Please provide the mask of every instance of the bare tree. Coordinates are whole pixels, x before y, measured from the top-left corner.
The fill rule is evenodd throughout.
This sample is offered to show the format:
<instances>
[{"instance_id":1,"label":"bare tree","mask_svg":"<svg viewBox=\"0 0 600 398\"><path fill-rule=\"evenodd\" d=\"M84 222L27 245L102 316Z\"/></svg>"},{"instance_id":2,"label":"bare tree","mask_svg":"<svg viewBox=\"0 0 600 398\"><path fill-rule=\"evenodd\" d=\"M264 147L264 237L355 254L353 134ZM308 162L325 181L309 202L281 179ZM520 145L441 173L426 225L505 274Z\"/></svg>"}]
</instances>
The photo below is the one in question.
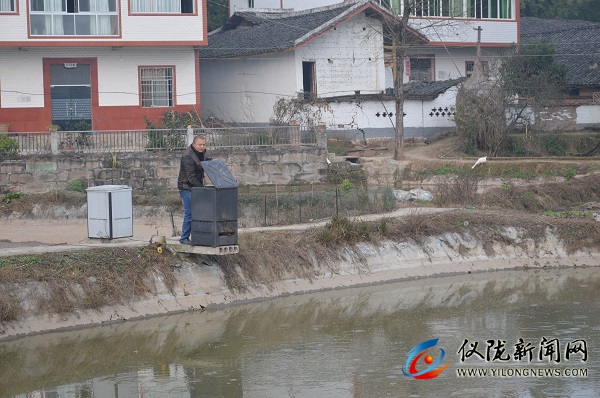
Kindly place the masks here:
<instances>
[{"instance_id":1,"label":"bare tree","mask_svg":"<svg viewBox=\"0 0 600 398\"><path fill-rule=\"evenodd\" d=\"M289 125L293 123L299 123L304 125L315 126L322 117L322 113L331 111L328 103L321 99L315 98L309 101L306 101L300 98L292 98L288 99L279 97L273 107L273 115L270 122L275 125Z\"/></svg>"},{"instance_id":2,"label":"bare tree","mask_svg":"<svg viewBox=\"0 0 600 398\"><path fill-rule=\"evenodd\" d=\"M458 20L450 18L448 19L434 19L425 24L422 23L418 29L409 25L409 19L416 9L419 0L401 0L403 9L395 11L401 12L400 16L394 13L394 18L385 18L383 23L384 35L384 40L391 44L393 55L395 115L395 132L394 159L399 160L404 158L404 83L403 79L405 74L405 59L409 57L412 48L418 45L422 45L428 41L420 31L433 31L438 28L443 28L449 30L458 29L462 23Z\"/></svg>"},{"instance_id":3,"label":"bare tree","mask_svg":"<svg viewBox=\"0 0 600 398\"><path fill-rule=\"evenodd\" d=\"M481 57L481 27L478 27L477 47L473 75L461 86L457 95L456 105L455 120L459 134L463 137L467 152L472 151L473 146L489 155L495 155L506 135L507 130L506 115L508 100L506 93L502 91L498 81L491 80L484 72Z\"/></svg>"},{"instance_id":4,"label":"bare tree","mask_svg":"<svg viewBox=\"0 0 600 398\"><path fill-rule=\"evenodd\" d=\"M400 19L393 27L393 31L392 43L394 51L394 68L395 66L394 81L395 111L396 115L395 128L394 160L401 160L404 156L404 95L403 91L404 63L407 53L409 43L408 36L408 22L412 7L411 0L404 0L404 4L403 13Z\"/></svg>"},{"instance_id":5,"label":"bare tree","mask_svg":"<svg viewBox=\"0 0 600 398\"><path fill-rule=\"evenodd\" d=\"M532 106L548 106L560 101L565 87L565 69L555 61L553 45L542 41L525 44L513 50L512 54L505 59L494 77L488 77L483 72L479 51L475 64L473 76L464 83L457 96L457 108L455 118L457 129L464 139L466 150L476 149L492 156L496 156L503 142L517 123L528 122L527 110Z\"/></svg>"}]
</instances>

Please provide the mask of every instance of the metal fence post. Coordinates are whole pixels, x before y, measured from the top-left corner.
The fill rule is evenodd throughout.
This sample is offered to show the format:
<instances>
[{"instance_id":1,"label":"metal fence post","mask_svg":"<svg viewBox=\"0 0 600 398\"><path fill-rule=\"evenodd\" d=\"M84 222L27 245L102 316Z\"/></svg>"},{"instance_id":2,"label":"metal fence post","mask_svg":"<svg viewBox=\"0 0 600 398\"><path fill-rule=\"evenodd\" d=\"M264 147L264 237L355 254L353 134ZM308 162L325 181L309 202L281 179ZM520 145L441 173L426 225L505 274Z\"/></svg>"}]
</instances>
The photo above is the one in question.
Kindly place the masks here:
<instances>
[{"instance_id":1,"label":"metal fence post","mask_svg":"<svg viewBox=\"0 0 600 398\"><path fill-rule=\"evenodd\" d=\"M301 136L300 138L301 130L300 123L295 121L291 121L290 124L289 131L288 129L289 133L290 144L293 145L300 145L301 141Z\"/></svg>"},{"instance_id":2,"label":"metal fence post","mask_svg":"<svg viewBox=\"0 0 600 398\"><path fill-rule=\"evenodd\" d=\"M264 222L263 226L267 226L267 196L265 193L264 198Z\"/></svg>"},{"instance_id":3,"label":"metal fence post","mask_svg":"<svg viewBox=\"0 0 600 398\"><path fill-rule=\"evenodd\" d=\"M58 143L58 132L55 130L51 130L50 133L50 139L51 151L53 155L57 155L59 154Z\"/></svg>"}]
</instances>

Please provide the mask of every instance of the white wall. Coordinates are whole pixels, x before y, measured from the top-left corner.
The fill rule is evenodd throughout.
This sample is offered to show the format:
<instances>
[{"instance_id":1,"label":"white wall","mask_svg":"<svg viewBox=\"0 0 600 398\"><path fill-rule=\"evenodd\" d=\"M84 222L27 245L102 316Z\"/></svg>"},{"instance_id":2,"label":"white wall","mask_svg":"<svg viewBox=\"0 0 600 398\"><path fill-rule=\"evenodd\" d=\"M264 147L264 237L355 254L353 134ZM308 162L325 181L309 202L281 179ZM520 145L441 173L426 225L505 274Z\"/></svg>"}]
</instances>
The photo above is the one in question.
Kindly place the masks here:
<instances>
[{"instance_id":1,"label":"white wall","mask_svg":"<svg viewBox=\"0 0 600 398\"><path fill-rule=\"evenodd\" d=\"M27 49L27 51L20 51L16 48L4 47L0 47L0 105L4 108L32 108L44 106L44 96L42 56L40 52L33 49Z\"/></svg>"},{"instance_id":2,"label":"white wall","mask_svg":"<svg viewBox=\"0 0 600 398\"><path fill-rule=\"evenodd\" d=\"M331 30L301 48L297 51L298 67L297 86L300 91L303 86L301 61L314 61L316 65L317 97L328 97L351 94L358 90L363 94L379 93L385 89L385 72L383 60L383 43L380 21L367 17L363 13L339 26L335 30Z\"/></svg>"},{"instance_id":3,"label":"white wall","mask_svg":"<svg viewBox=\"0 0 600 398\"><path fill-rule=\"evenodd\" d=\"M156 41L160 42L171 41L199 41L204 40L204 19L202 7L202 0L197 1L198 15L173 15L141 16L129 15L129 0L121 0L120 16L121 38L108 36L72 37L57 40L60 42L88 42L114 40L118 42L137 41ZM18 0L19 15L0 15L0 37L2 41L25 41L32 42L49 39L58 41L51 36L32 39L28 38L28 2L24 0Z\"/></svg>"},{"instance_id":4,"label":"white wall","mask_svg":"<svg viewBox=\"0 0 600 398\"><path fill-rule=\"evenodd\" d=\"M461 47L455 47L443 48L430 46L428 47L415 47L410 50L415 56L420 55L433 55L434 59L434 77L435 81L454 79L466 76L466 61L475 61L476 57L476 52L475 48ZM483 61L487 62L492 78L500 63L504 54L510 50L502 48L484 48L482 51L482 57ZM391 67L387 67L385 77L386 81L385 88L393 87L393 76ZM405 83L409 82L409 77L405 68L404 81Z\"/></svg>"},{"instance_id":5,"label":"white wall","mask_svg":"<svg viewBox=\"0 0 600 398\"><path fill-rule=\"evenodd\" d=\"M477 43L477 32L476 28L481 27L481 42L484 44L509 44L518 42L518 25L517 21L505 20L474 20L452 19L437 19L439 20L411 18L409 24L425 35L432 42L438 42L457 43L462 42L473 43Z\"/></svg>"},{"instance_id":6,"label":"white wall","mask_svg":"<svg viewBox=\"0 0 600 398\"><path fill-rule=\"evenodd\" d=\"M139 106L139 71L138 66L175 66L175 105L181 105L196 104L195 53L193 49L176 47L165 48L157 47L152 49L146 48L123 48L116 50L107 49L93 52L102 55L98 57L99 106Z\"/></svg>"},{"instance_id":7,"label":"white wall","mask_svg":"<svg viewBox=\"0 0 600 398\"><path fill-rule=\"evenodd\" d=\"M262 8L293 9L297 11L313 8L331 5L343 2L343 0L254 0L254 8ZM247 9L249 4L248 0L230 0L230 17L236 10L243 9Z\"/></svg>"},{"instance_id":8,"label":"white wall","mask_svg":"<svg viewBox=\"0 0 600 398\"><path fill-rule=\"evenodd\" d=\"M121 0L122 36L121 41L200 41L204 39L204 17L202 11L202 0L198 0L198 15L173 15L141 16L129 15L128 0Z\"/></svg>"},{"instance_id":9,"label":"white wall","mask_svg":"<svg viewBox=\"0 0 600 398\"><path fill-rule=\"evenodd\" d=\"M27 40L27 28L28 24L26 0L17 0L19 14L8 14L0 15L0 41L20 41Z\"/></svg>"},{"instance_id":10,"label":"white wall","mask_svg":"<svg viewBox=\"0 0 600 398\"><path fill-rule=\"evenodd\" d=\"M296 76L297 65L294 56L294 52L286 52L239 59L231 59L215 61L201 61L201 100L203 117L215 116L228 122L249 123L267 123L273 114L273 106L279 97L290 98L298 91Z\"/></svg>"},{"instance_id":11,"label":"white wall","mask_svg":"<svg viewBox=\"0 0 600 398\"><path fill-rule=\"evenodd\" d=\"M338 103L334 102L330 103L328 111L324 112L321 122L324 122L328 130L378 129L392 129L395 123L395 102L391 100L380 101L370 100L361 100ZM412 100L406 100L404 106L404 127L412 129L424 129L428 131L443 128L454 128L453 114L430 116L433 108L448 108L451 113L456 101L457 88L453 87L435 99L430 101ZM382 116L383 112L389 113L390 111L394 114L391 118ZM379 118L375 115L380 112ZM423 134L427 136L431 134Z\"/></svg>"},{"instance_id":12,"label":"white wall","mask_svg":"<svg viewBox=\"0 0 600 398\"><path fill-rule=\"evenodd\" d=\"M583 128L594 125L595 126L600 126L600 105L582 105L577 108L577 128Z\"/></svg>"},{"instance_id":13,"label":"white wall","mask_svg":"<svg viewBox=\"0 0 600 398\"><path fill-rule=\"evenodd\" d=\"M381 93L385 88L385 73L383 61L383 42L380 35L380 22L361 14L318 37L296 51L292 51L238 59L231 59L216 61L201 61L201 96L203 116L215 116L223 120L241 123L268 123L273 113L273 106L279 97L289 98L296 97L303 89L302 61L314 61L316 65L317 94L320 98L350 94L359 89L363 93Z\"/></svg>"},{"instance_id":14,"label":"white wall","mask_svg":"<svg viewBox=\"0 0 600 398\"><path fill-rule=\"evenodd\" d=\"M447 48L431 48L429 53L435 54L435 80L455 79L461 77L465 77L466 69L466 61L476 61L476 48ZM508 51L508 49L498 48L483 48L481 51L483 61L487 62L492 77L502 59L502 55Z\"/></svg>"},{"instance_id":15,"label":"white wall","mask_svg":"<svg viewBox=\"0 0 600 398\"><path fill-rule=\"evenodd\" d=\"M3 108L44 107L43 58L97 58L98 68L99 106L139 106L139 66L175 66L175 75L176 105L195 104L196 90L194 49L188 48L122 48L114 51L109 48L39 48L29 47L22 51L15 48L0 48L0 103Z\"/></svg>"}]
</instances>

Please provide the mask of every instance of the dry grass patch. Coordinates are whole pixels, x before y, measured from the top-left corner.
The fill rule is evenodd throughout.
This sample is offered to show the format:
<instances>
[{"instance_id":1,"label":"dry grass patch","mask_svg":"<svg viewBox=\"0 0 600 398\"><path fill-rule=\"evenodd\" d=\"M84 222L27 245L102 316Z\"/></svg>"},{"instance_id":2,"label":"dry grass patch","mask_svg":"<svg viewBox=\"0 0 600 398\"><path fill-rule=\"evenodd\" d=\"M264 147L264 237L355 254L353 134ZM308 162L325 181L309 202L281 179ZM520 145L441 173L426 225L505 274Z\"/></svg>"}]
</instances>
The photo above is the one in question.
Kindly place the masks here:
<instances>
[{"instance_id":1,"label":"dry grass patch","mask_svg":"<svg viewBox=\"0 0 600 398\"><path fill-rule=\"evenodd\" d=\"M79 208L86 203L86 194L78 192L54 191L42 194L22 194L19 198L9 201L8 203L0 202L0 216L8 216L12 214L19 214L24 217L31 217L35 207L43 207L60 206L69 209Z\"/></svg>"},{"instance_id":2,"label":"dry grass patch","mask_svg":"<svg viewBox=\"0 0 600 398\"><path fill-rule=\"evenodd\" d=\"M532 211L568 209L581 204L600 200L600 176L595 174L589 176L573 179L558 183L551 183L525 186L521 187L508 184L490 190L479 196L478 204L488 207L508 209Z\"/></svg>"},{"instance_id":3,"label":"dry grass patch","mask_svg":"<svg viewBox=\"0 0 600 398\"><path fill-rule=\"evenodd\" d=\"M500 187L488 189L482 194L477 193L478 187L482 180L475 176L451 176L440 178L433 190L434 196L434 204L438 206L466 206L470 205L485 208L505 209L538 212L544 210L550 210L569 209L588 202L600 202L600 175L594 174L583 177L570 179L562 182L535 184L520 186L515 185L509 182L503 183Z\"/></svg>"},{"instance_id":4,"label":"dry grass patch","mask_svg":"<svg viewBox=\"0 0 600 398\"><path fill-rule=\"evenodd\" d=\"M334 218L323 228L309 230L301 234L296 232L264 232L252 234L245 234L240 237L240 254L216 258L223 271L226 284L233 291L246 291L249 287L271 286L274 282L290 278L311 279L318 275L335 271L336 264L343 260L350 252L359 263L363 257L357 243L379 244L383 239L398 242L414 242L425 247L429 238L444 239L444 235L450 233L474 238L483 243L487 255L494 256L494 245L518 245L524 248L531 240L537 245L545 240L549 231L555 233L564 243L569 252L595 249L600 242L600 224L584 219L555 219L539 215L508 211L457 210L433 214L417 211L403 218L393 219L384 218L376 222L353 221L343 218ZM518 237L512 239L506 232L510 227L518 230ZM463 246L459 248L462 255L468 254L469 249Z\"/></svg>"},{"instance_id":5,"label":"dry grass patch","mask_svg":"<svg viewBox=\"0 0 600 398\"><path fill-rule=\"evenodd\" d=\"M172 267L176 261L176 257L166 254L159 254L151 246L141 248L112 248L94 249L69 253L51 253L36 255L24 255L0 258L0 285L5 287L19 285L26 289L32 288L30 297L33 297L35 311L39 313L50 313L65 314L81 309L97 310L106 305L122 304L153 294L155 290L151 280L151 275L158 275L170 290L174 288L176 279ZM0 304L0 321L11 320L11 311L18 308L19 295L14 294L7 296L3 295L5 302ZM33 288L28 282L36 282L39 288Z\"/></svg>"}]
</instances>

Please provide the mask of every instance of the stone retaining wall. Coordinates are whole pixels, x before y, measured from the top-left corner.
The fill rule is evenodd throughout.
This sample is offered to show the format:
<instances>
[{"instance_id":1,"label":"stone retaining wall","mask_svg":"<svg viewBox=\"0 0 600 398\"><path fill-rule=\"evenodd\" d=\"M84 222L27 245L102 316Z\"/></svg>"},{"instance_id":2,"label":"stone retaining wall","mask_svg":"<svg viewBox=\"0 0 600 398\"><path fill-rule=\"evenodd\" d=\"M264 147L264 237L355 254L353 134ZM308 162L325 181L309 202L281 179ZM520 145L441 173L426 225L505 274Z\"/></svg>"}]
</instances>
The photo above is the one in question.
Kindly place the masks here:
<instances>
[{"instance_id":1,"label":"stone retaining wall","mask_svg":"<svg viewBox=\"0 0 600 398\"><path fill-rule=\"evenodd\" d=\"M181 151L151 151L138 153L96 154L67 154L55 156L47 155L22 157L15 159L0 159L0 193L12 192L39 193L57 190L64 190L71 181L80 180L84 186L113 185L125 185L135 188L148 188L156 186L165 186L169 189L175 189L180 162ZM262 148L244 147L242 148L226 148L209 151L208 156L225 161L240 184L284 184L294 181L310 183L324 182L327 177L326 150L316 147L268 147Z\"/></svg>"}]
</instances>

